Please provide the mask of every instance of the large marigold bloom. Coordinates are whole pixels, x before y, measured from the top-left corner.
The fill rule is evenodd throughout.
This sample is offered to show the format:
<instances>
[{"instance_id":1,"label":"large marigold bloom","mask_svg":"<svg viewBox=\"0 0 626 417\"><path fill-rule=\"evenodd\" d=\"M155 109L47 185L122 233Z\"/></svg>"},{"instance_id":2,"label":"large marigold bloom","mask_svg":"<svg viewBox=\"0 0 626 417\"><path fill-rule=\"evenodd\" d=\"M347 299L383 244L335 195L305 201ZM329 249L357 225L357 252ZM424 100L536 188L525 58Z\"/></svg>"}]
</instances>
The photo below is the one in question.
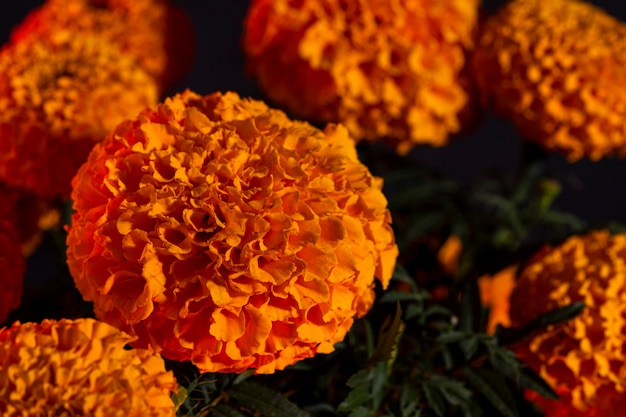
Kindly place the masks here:
<instances>
[{"instance_id":1,"label":"large marigold bloom","mask_svg":"<svg viewBox=\"0 0 626 417\"><path fill-rule=\"evenodd\" d=\"M57 32L54 36L44 39L32 38L6 47L0 51L0 179L9 185L23 188L43 197L68 196L71 190L70 183L79 166L83 163L94 143L101 140L123 119L134 116L146 106L155 104L158 98L156 84L144 71L137 67L135 61L101 39L78 36L70 32Z\"/></svg>"},{"instance_id":2,"label":"large marigold bloom","mask_svg":"<svg viewBox=\"0 0 626 417\"><path fill-rule=\"evenodd\" d=\"M169 394L176 390L176 382L172 373L165 370L163 359L145 350L127 350L124 346L133 339L110 325L91 319L63 320L44 320L41 324L17 322L10 327L0 329L0 413L4 416L48 416L73 415L96 416L175 416L174 406Z\"/></svg>"},{"instance_id":3,"label":"large marigold bloom","mask_svg":"<svg viewBox=\"0 0 626 417\"><path fill-rule=\"evenodd\" d=\"M191 360L203 371L240 372L250 367L267 374L318 352L332 352L334 343L342 340L356 316L365 314L373 302L374 275L387 287L397 254L385 198L381 192L382 180L374 177L357 159L354 143L343 126L329 126L322 132L303 122L295 122L258 101L240 99L235 93L200 96L188 91L119 126L102 144L97 145L73 181L74 215L68 237L68 264L77 286L87 300L93 300L98 317L140 337L135 346L151 346L172 360Z\"/></svg>"},{"instance_id":4,"label":"large marigold bloom","mask_svg":"<svg viewBox=\"0 0 626 417\"><path fill-rule=\"evenodd\" d=\"M476 32L479 0L305 0L296 2L289 0L252 0L245 23L244 46L248 60L248 69L258 80L268 97L285 106L298 115L312 120L344 123L356 138L374 139L385 138L394 144L400 153L407 153L415 144L426 143L437 146L446 145L451 134L459 132L465 122L470 98L470 84L465 70L467 52L472 49Z\"/></svg>"},{"instance_id":5,"label":"large marigold bloom","mask_svg":"<svg viewBox=\"0 0 626 417\"><path fill-rule=\"evenodd\" d=\"M47 0L43 5L32 11L12 33L11 38L15 43L31 37L43 37L52 36L60 30L66 30L74 33L78 36L95 36L115 45L124 53L134 56L141 67L157 80L162 92L184 76L192 66L195 50L195 41L190 20L184 11L167 0Z\"/></svg>"},{"instance_id":6,"label":"large marigold bloom","mask_svg":"<svg viewBox=\"0 0 626 417\"><path fill-rule=\"evenodd\" d=\"M622 415L626 407L626 337L624 331L626 322L626 234L611 235L604 230L583 236L572 237L557 247L548 247L534 256L520 274L511 297L510 310L512 325L521 325L550 310L579 301L584 302L586 307L579 316L563 324L549 326L546 330L516 345L515 349L520 358L541 374L561 396L561 401L547 400L535 393L529 393L530 398L537 402L549 417L562 416L608 417Z\"/></svg>"},{"instance_id":7,"label":"large marigold bloom","mask_svg":"<svg viewBox=\"0 0 626 417\"><path fill-rule=\"evenodd\" d=\"M0 323L3 323L8 317L9 313L20 305L23 288L23 278L25 270L25 262L21 252L21 247L17 239L16 233L11 223L3 218L0 218Z\"/></svg>"},{"instance_id":8,"label":"large marigold bloom","mask_svg":"<svg viewBox=\"0 0 626 417\"><path fill-rule=\"evenodd\" d=\"M626 75L623 70L626 65L626 24L613 18L597 7L575 0L515 0L506 5L486 22L474 55L473 64L477 84L485 103L489 103L502 116L512 119L523 137L536 142L548 150L560 152L572 161L585 157L595 160L607 155L626 156L626 127L623 122L626 117Z\"/></svg>"}]
</instances>

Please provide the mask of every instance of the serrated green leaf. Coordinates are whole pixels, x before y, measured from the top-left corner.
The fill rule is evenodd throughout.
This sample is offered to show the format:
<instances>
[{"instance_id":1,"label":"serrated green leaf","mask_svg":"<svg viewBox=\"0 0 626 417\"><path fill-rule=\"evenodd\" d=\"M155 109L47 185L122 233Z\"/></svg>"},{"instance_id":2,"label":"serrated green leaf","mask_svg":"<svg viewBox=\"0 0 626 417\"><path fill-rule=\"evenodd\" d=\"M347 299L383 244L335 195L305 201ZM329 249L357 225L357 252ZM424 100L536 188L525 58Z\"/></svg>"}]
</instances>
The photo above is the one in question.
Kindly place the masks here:
<instances>
[{"instance_id":1,"label":"serrated green leaf","mask_svg":"<svg viewBox=\"0 0 626 417\"><path fill-rule=\"evenodd\" d=\"M444 417L447 409L444 397L437 388L436 384L432 384L429 378L423 382L422 386L424 393L425 398L427 403L429 407L436 415L440 417Z\"/></svg>"},{"instance_id":2,"label":"serrated green leaf","mask_svg":"<svg viewBox=\"0 0 626 417\"><path fill-rule=\"evenodd\" d=\"M464 367L463 371L469 383L490 402L493 407L506 417L519 417L518 413L515 407L515 401L506 384L500 375L496 372L492 370L482 369L473 369L469 367Z\"/></svg>"},{"instance_id":3,"label":"serrated green leaf","mask_svg":"<svg viewBox=\"0 0 626 417\"><path fill-rule=\"evenodd\" d=\"M489 359L493 367L504 376L522 388L531 389L546 398L558 400L559 398L558 394L553 390L551 386L529 367L519 361L516 357L514 353L503 347L496 346L488 350L489 354Z\"/></svg>"},{"instance_id":4,"label":"serrated green leaf","mask_svg":"<svg viewBox=\"0 0 626 417\"><path fill-rule=\"evenodd\" d=\"M440 334L437 338L435 342L442 344L457 343L464 339L468 337L468 335L466 332L456 331L451 331Z\"/></svg>"},{"instance_id":5,"label":"serrated green leaf","mask_svg":"<svg viewBox=\"0 0 626 417\"><path fill-rule=\"evenodd\" d=\"M402 385L400 395L400 407L401 417L419 417L421 414L421 409L419 406L419 398L416 394L416 387L411 384L406 383Z\"/></svg>"},{"instance_id":6,"label":"serrated green leaf","mask_svg":"<svg viewBox=\"0 0 626 417\"><path fill-rule=\"evenodd\" d=\"M369 401L371 397L370 390L370 374L368 369L363 369L351 376L347 383L348 386L352 389L346 398L339 404L338 409L341 411L350 411L355 410Z\"/></svg>"},{"instance_id":7,"label":"serrated green leaf","mask_svg":"<svg viewBox=\"0 0 626 417\"><path fill-rule=\"evenodd\" d=\"M227 391L230 396L241 405L259 412L265 417L310 417L309 413L301 409L279 393L266 387L247 380L236 385L232 385Z\"/></svg>"},{"instance_id":8,"label":"serrated green leaf","mask_svg":"<svg viewBox=\"0 0 626 417\"><path fill-rule=\"evenodd\" d=\"M581 302L575 302L565 306L556 308L537 317L530 322L522 326L514 328L508 328L498 327L496 335L497 342L502 345L506 345L520 340L528 336L534 332L544 329L549 325L555 325L572 319L580 314L585 309L585 304Z\"/></svg>"}]
</instances>

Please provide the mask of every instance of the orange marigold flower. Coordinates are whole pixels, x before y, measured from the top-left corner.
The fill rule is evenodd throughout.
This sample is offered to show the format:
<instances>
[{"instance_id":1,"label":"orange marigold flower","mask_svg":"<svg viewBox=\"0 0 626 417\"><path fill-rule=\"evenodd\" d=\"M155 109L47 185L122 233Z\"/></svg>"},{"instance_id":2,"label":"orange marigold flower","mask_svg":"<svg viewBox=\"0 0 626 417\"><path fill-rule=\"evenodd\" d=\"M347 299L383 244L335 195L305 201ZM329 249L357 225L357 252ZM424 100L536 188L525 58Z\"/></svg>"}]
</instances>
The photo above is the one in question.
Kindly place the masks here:
<instances>
[{"instance_id":1,"label":"orange marigold flower","mask_svg":"<svg viewBox=\"0 0 626 417\"><path fill-rule=\"evenodd\" d=\"M512 119L523 137L536 142L548 150L562 153L571 161L584 157L595 160L608 155L626 156L626 127L623 122L626 117L626 75L623 70L626 63L626 25L591 4L575 0L514 0L505 6L484 25L473 59L473 65L477 84L485 104L489 103L502 116Z\"/></svg>"},{"instance_id":2,"label":"orange marigold flower","mask_svg":"<svg viewBox=\"0 0 626 417\"><path fill-rule=\"evenodd\" d=\"M91 319L63 320L44 320L41 324L17 322L10 327L0 329L0 413L4 416L49 416L72 415L97 416L175 416L174 406L169 394L176 390L176 382L172 373L165 370L163 359L145 350L126 350L124 346L133 339L110 325Z\"/></svg>"},{"instance_id":3,"label":"orange marigold flower","mask_svg":"<svg viewBox=\"0 0 626 417\"><path fill-rule=\"evenodd\" d=\"M359 140L384 138L396 146L399 153L407 153L415 144L425 143L441 146L446 144L451 134L459 132L466 120L469 108L470 90L466 67L466 55L473 47L477 23L479 0L303 0L295 2L288 0L252 0L245 23L244 46L248 60L248 70L255 76L268 96L300 116L319 121L342 122Z\"/></svg>"},{"instance_id":4,"label":"orange marigold flower","mask_svg":"<svg viewBox=\"0 0 626 417\"><path fill-rule=\"evenodd\" d=\"M380 178L376 178L358 161L354 143L342 126L329 125L323 132L303 122L295 122L261 102L242 99L234 93L217 93L203 97L187 91L119 126L103 143L97 145L74 179L72 196L75 211L68 237L68 264L77 286L87 300L93 300L98 317L140 337L135 346L152 347L170 359L192 361L204 372L239 372L254 367L258 373L270 373L316 353L333 351L333 344L343 339L355 316L366 314L373 301L374 275L387 287L398 255Z\"/></svg>"},{"instance_id":5,"label":"orange marigold flower","mask_svg":"<svg viewBox=\"0 0 626 417\"><path fill-rule=\"evenodd\" d=\"M510 308L512 325L523 325L539 315L555 308L579 301L587 306L579 316L563 324L549 326L546 330L515 346L518 355L554 387L561 397L560 401L546 399L535 393L528 394L545 412L547 416L606 417L621 415L626 407L626 337L624 331L626 324L626 234L612 235L605 231L596 231L583 236L573 236L557 247L548 247L536 254L520 273L511 297Z\"/></svg>"},{"instance_id":6,"label":"orange marigold flower","mask_svg":"<svg viewBox=\"0 0 626 417\"><path fill-rule=\"evenodd\" d=\"M23 286L23 278L25 270L25 262L21 253L21 249L20 245L17 241L15 230L10 222L0 217L0 323L3 323L8 317L9 313L20 305Z\"/></svg>"},{"instance_id":7,"label":"orange marigold flower","mask_svg":"<svg viewBox=\"0 0 626 417\"><path fill-rule=\"evenodd\" d=\"M480 298L483 305L489 308L489 315L486 329L488 334L494 334L499 324L506 327L511 326L511 321L509 313L510 307L509 299L515 284L515 279L518 267L516 266L510 266L497 273L492 276L486 275L480 278L478 282L480 293Z\"/></svg>"},{"instance_id":8,"label":"orange marigold flower","mask_svg":"<svg viewBox=\"0 0 626 417\"><path fill-rule=\"evenodd\" d=\"M461 254L463 250L463 242L457 235L450 235L441 246L437 255L437 260L446 274L451 275L455 275L458 269Z\"/></svg>"},{"instance_id":9,"label":"orange marigold flower","mask_svg":"<svg viewBox=\"0 0 626 417\"><path fill-rule=\"evenodd\" d=\"M100 39L77 36L69 32L57 32L54 36L44 39L32 38L16 44L12 44L0 51L0 179L9 185L23 188L43 197L68 196L71 190L70 183L78 168L85 160L94 143L101 140L124 118L134 116L143 108L157 102L157 88L152 79L142 70L137 68L134 60Z\"/></svg>"},{"instance_id":10,"label":"orange marigold flower","mask_svg":"<svg viewBox=\"0 0 626 417\"><path fill-rule=\"evenodd\" d=\"M43 37L52 36L57 32L67 30L81 36L100 37L113 44L126 54L134 56L142 68L157 80L162 92L184 76L192 66L195 50L195 37L191 28L191 21L183 10L166 0L47 0L43 5L31 12L13 32L11 36L12 41L18 42L31 37Z\"/></svg>"}]
</instances>

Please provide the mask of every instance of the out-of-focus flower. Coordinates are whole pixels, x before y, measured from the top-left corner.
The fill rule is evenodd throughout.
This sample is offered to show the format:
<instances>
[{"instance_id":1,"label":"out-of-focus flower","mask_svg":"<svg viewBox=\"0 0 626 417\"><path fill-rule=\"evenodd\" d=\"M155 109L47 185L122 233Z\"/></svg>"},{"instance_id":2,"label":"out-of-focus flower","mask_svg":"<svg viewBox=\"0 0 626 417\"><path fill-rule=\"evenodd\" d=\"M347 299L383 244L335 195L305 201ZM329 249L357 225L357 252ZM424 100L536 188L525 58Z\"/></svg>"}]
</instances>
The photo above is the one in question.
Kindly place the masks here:
<instances>
[{"instance_id":1,"label":"out-of-focus flower","mask_svg":"<svg viewBox=\"0 0 626 417\"><path fill-rule=\"evenodd\" d=\"M509 300L515 283L515 278L518 266L510 266L493 275L487 275L480 278L478 282L480 293L480 298L483 305L489 308L489 314L486 331L490 334L494 334L499 324L506 327L511 325L510 315L509 314L510 304Z\"/></svg>"},{"instance_id":2,"label":"out-of-focus flower","mask_svg":"<svg viewBox=\"0 0 626 417\"><path fill-rule=\"evenodd\" d=\"M445 145L451 135L460 131L469 114L470 84L466 69L466 55L474 46L479 0L305 0L296 2L288 0L252 0L245 23L244 45L249 72L255 75L267 96L299 115L315 121L343 122L355 137L368 140L384 138L394 145L399 153L406 153L417 144Z\"/></svg>"},{"instance_id":3,"label":"out-of-focus flower","mask_svg":"<svg viewBox=\"0 0 626 417\"><path fill-rule=\"evenodd\" d=\"M571 161L584 157L595 160L608 155L626 156L626 85L626 25L591 4L575 0L513 0L505 6L484 25L473 59L473 68L482 99L503 116L512 119L523 137L538 143L546 149L562 153Z\"/></svg>"},{"instance_id":4,"label":"out-of-focus flower","mask_svg":"<svg viewBox=\"0 0 626 417\"><path fill-rule=\"evenodd\" d=\"M626 320L626 234L612 235L605 231L598 231L582 236L573 236L557 247L548 247L536 254L520 273L511 297L510 312L512 325L523 325L545 312L577 301L584 302L586 307L579 316L563 324L549 326L545 331L517 344L514 348L520 358L538 372L561 396L560 401L548 400L535 393L528 393L529 397L543 409L547 416L563 416L608 417L622 415L626 405L624 391L626 387L626 337L624 331Z\"/></svg>"},{"instance_id":5,"label":"out-of-focus flower","mask_svg":"<svg viewBox=\"0 0 626 417\"><path fill-rule=\"evenodd\" d=\"M94 143L101 140L123 119L135 116L143 108L157 102L157 88L152 78L136 66L135 61L101 39L80 36L66 31L44 39L31 38L9 46L0 51L0 180L11 186L20 187L43 197L68 196L71 190L70 183L79 166L84 162Z\"/></svg>"},{"instance_id":6,"label":"out-of-focus flower","mask_svg":"<svg viewBox=\"0 0 626 417\"><path fill-rule=\"evenodd\" d=\"M165 370L163 359L145 350L126 350L124 346L133 339L110 325L91 319L65 320L44 320L41 324L17 322L10 327L0 329L0 413L4 416L48 416L73 415L96 416L175 416L174 405L170 397L171 392L176 390L176 382L172 373Z\"/></svg>"},{"instance_id":7,"label":"out-of-focus flower","mask_svg":"<svg viewBox=\"0 0 626 417\"><path fill-rule=\"evenodd\" d=\"M68 237L68 264L79 290L87 300L93 300L98 317L138 336L137 347L152 347L169 359L193 361L203 372L240 372L253 367L259 373L270 373L319 352L327 353L345 336L355 317L364 315L372 305L375 275L387 287L398 256L381 182L357 158L354 143L343 126L330 125L322 132L306 123L292 121L279 111L270 109L262 102L242 99L234 93L217 93L203 97L187 91L119 126L103 143L97 145L74 179L72 197L75 211Z\"/></svg>"},{"instance_id":8,"label":"out-of-focus flower","mask_svg":"<svg viewBox=\"0 0 626 417\"><path fill-rule=\"evenodd\" d=\"M451 275L455 275L458 269L459 261L463 248L462 240L457 235L450 235L442 245L437 254L437 259L446 274Z\"/></svg>"},{"instance_id":9,"label":"out-of-focus flower","mask_svg":"<svg viewBox=\"0 0 626 417\"><path fill-rule=\"evenodd\" d=\"M0 323L4 322L8 317L9 313L20 305L23 286L23 278L25 270L25 262L21 252L21 247L17 240L15 230L11 223L3 218L0 218Z\"/></svg>"},{"instance_id":10,"label":"out-of-focus flower","mask_svg":"<svg viewBox=\"0 0 626 417\"><path fill-rule=\"evenodd\" d=\"M33 37L47 37L66 30L72 32L77 36L99 37L114 45L124 53L134 56L141 67L157 81L162 92L185 75L191 67L195 52L195 38L191 26L191 21L183 10L166 0L47 0L43 5L31 12L13 32L11 36L12 41L17 42Z\"/></svg>"}]
</instances>

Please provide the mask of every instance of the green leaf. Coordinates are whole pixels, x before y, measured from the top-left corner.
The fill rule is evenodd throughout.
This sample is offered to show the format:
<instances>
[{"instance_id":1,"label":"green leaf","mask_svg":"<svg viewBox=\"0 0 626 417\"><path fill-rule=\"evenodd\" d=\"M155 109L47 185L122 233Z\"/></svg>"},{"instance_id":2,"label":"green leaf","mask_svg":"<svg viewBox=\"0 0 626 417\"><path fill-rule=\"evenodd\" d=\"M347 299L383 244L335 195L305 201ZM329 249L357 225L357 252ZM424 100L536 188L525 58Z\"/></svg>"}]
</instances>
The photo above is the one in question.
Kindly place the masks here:
<instances>
[{"instance_id":1,"label":"green leaf","mask_svg":"<svg viewBox=\"0 0 626 417\"><path fill-rule=\"evenodd\" d=\"M369 401L371 397L370 390L370 373L368 369L364 369L351 376L347 383L348 387L353 388L338 408L341 411L350 411L355 410Z\"/></svg>"},{"instance_id":2,"label":"green leaf","mask_svg":"<svg viewBox=\"0 0 626 417\"><path fill-rule=\"evenodd\" d=\"M241 405L259 412L265 417L310 417L309 413L301 409L294 404L279 393L266 387L250 381L243 381L236 385L232 385L227 391L230 396Z\"/></svg>"},{"instance_id":3,"label":"green leaf","mask_svg":"<svg viewBox=\"0 0 626 417\"><path fill-rule=\"evenodd\" d=\"M530 322L522 326L515 328L508 328L498 327L496 334L496 339L500 345L506 345L520 340L535 332L543 329L550 325L558 324L569 320L579 315L584 309L586 305L582 302L575 302L565 306L556 308L537 317Z\"/></svg>"},{"instance_id":4,"label":"green leaf","mask_svg":"<svg viewBox=\"0 0 626 417\"><path fill-rule=\"evenodd\" d=\"M509 390L507 385L500 375L496 371L485 369L473 369L466 366L463 371L469 383L480 393L505 417L519 417L515 406L515 402L512 395Z\"/></svg>"},{"instance_id":5,"label":"green leaf","mask_svg":"<svg viewBox=\"0 0 626 417\"><path fill-rule=\"evenodd\" d=\"M447 409L444 397L443 396L435 384L432 383L430 378L423 382L422 386L426 400L430 409L436 413L438 417L444 417Z\"/></svg>"},{"instance_id":6,"label":"green leaf","mask_svg":"<svg viewBox=\"0 0 626 417\"><path fill-rule=\"evenodd\" d=\"M385 362L394 359L397 352L397 346L404 330L404 325L401 319L402 315L402 310L399 303L397 303L394 318L390 321L388 317L382 327L379 336L379 341L375 349L368 362L371 365L381 362Z\"/></svg>"},{"instance_id":7,"label":"green leaf","mask_svg":"<svg viewBox=\"0 0 626 417\"><path fill-rule=\"evenodd\" d=\"M174 407L175 412L177 412L183 403L187 400L188 396L188 391L184 386L180 385L178 385L177 390L177 392L172 394L172 400L174 403L175 409Z\"/></svg>"},{"instance_id":8,"label":"green leaf","mask_svg":"<svg viewBox=\"0 0 626 417\"><path fill-rule=\"evenodd\" d=\"M503 347L494 346L488 350L489 359L493 367L500 373L520 387L530 389L549 399L559 400L558 394L553 390L551 386L529 367L519 361L513 352Z\"/></svg>"}]
</instances>

